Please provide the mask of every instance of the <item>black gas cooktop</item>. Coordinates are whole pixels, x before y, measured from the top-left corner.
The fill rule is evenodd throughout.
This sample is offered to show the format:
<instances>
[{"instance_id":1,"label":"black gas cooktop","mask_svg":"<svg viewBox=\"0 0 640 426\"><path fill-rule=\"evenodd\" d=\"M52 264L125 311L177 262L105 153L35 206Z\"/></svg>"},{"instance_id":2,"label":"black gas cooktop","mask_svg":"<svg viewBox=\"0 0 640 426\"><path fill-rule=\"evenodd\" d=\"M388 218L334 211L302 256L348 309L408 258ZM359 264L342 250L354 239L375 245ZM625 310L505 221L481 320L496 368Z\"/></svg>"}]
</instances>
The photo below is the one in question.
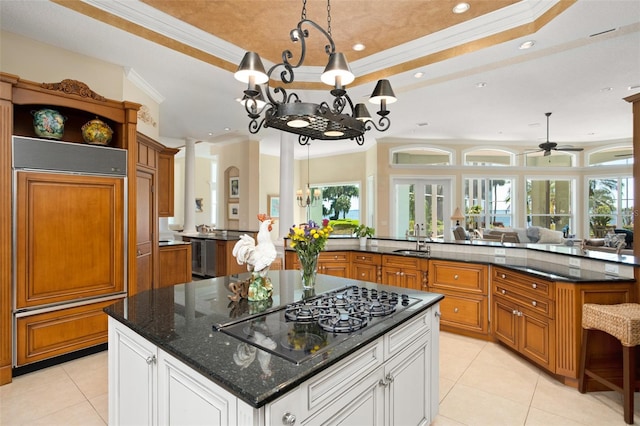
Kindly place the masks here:
<instances>
[{"instance_id":1,"label":"black gas cooktop","mask_svg":"<svg viewBox=\"0 0 640 426\"><path fill-rule=\"evenodd\" d=\"M349 286L271 310L234 322L214 325L214 329L230 335L258 348L298 364L314 357L329 352L331 348L358 333L366 332L368 328L386 319L420 301L405 294L393 291L379 290L355 286Z\"/></svg>"}]
</instances>

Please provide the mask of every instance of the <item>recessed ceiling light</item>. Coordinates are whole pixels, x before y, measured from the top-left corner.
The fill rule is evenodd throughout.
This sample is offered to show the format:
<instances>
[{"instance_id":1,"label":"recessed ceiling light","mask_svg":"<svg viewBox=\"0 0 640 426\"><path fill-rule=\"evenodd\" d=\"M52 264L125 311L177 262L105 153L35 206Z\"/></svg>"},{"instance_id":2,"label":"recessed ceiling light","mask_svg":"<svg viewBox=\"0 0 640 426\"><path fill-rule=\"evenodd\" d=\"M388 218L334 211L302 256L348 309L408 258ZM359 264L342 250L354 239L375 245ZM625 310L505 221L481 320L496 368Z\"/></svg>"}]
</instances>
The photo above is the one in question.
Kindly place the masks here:
<instances>
[{"instance_id":1,"label":"recessed ceiling light","mask_svg":"<svg viewBox=\"0 0 640 426\"><path fill-rule=\"evenodd\" d=\"M519 49L522 50L528 49L534 46L535 45L535 41L533 40L529 40L520 44Z\"/></svg>"},{"instance_id":2,"label":"recessed ceiling light","mask_svg":"<svg viewBox=\"0 0 640 426\"><path fill-rule=\"evenodd\" d=\"M229 127L225 127L224 130L228 132L229 131L231 131L231 128Z\"/></svg>"},{"instance_id":3,"label":"recessed ceiling light","mask_svg":"<svg viewBox=\"0 0 640 426\"><path fill-rule=\"evenodd\" d=\"M453 13L458 14L464 13L470 9L470 5L468 3L462 2L460 3L458 3L453 9Z\"/></svg>"},{"instance_id":4,"label":"recessed ceiling light","mask_svg":"<svg viewBox=\"0 0 640 426\"><path fill-rule=\"evenodd\" d=\"M214 133L210 132L209 131L208 136L213 136L213 134Z\"/></svg>"},{"instance_id":5,"label":"recessed ceiling light","mask_svg":"<svg viewBox=\"0 0 640 426\"><path fill-rule=\"evenodd\" d=\"M487 86L487 83L485 82L479 82L474 85L478 88L483 88Z\"/></svg>"},{"instance_id":6,"label":"recessed ceiling light","mask_svg":"<svg viewBox=\"0 0 640 426\"><path fill-rule=\"evenodd\" d=\"M419 71L421 72L416 72L414 75L415 78L422 78L424 76L424 72L423 72Z\"/></svg>"},{"instance_id":7,"label":"recessed ceiling light","mask_svg":"<svg viewBox=\"0 0 640 426\"><path fill-rule=\"evenodd\" d=\"M352 49L355 51L363 51L365 49L365 45L361 43L357 43L353 45Z\"/></svg>"}]
</instances>

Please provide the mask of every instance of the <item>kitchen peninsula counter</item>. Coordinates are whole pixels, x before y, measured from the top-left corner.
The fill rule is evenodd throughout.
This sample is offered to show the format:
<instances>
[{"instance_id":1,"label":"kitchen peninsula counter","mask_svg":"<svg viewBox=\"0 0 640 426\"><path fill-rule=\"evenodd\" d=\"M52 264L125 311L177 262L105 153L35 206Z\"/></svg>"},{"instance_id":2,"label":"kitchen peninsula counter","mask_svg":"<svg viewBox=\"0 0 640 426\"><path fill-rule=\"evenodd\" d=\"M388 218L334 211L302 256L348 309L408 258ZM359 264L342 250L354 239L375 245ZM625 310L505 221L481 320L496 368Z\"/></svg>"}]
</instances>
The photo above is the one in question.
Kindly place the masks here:
<instances>
[{"instance_id":1,"label":"kitchen peninsula counter","mask_svg":"<svg viewBox=\"0 0 640 426\"><path fill-rule=\"evenodd\" d=\"M248 274L208 279L145 292L123 300L105 309L110 318L110 345L118 345L111 334L114 326L128 329L145 342L174 357L185 365L254 408L260 408L293 390L314 376L330 370L380 339L433 311L443 296L439 294L385 286L362 281L318 275L316 289L318 294L355 285L362 288L393 291L410 296L415 302L377 322L373 322L356 332L349 333L349 337L331 346L330 350L319 350L316 355L297 364L281 357L259 349L254 357L247 357L247 344L221 331L217 331L215 325L245 319L261 312L273 310L304 298L299 271L281 271L269 272L274 288L273 297L267 302L231 301L228 296L232 294L228 289L229 284L247 278ZM118 369L118 362L111 358L112 352L110 347L110 404L114 394L113 373L123 377L122 371L115 373L112 369ZM438 322L430 328L432 344L437 346ZM149 364L156 359L154 354L146 358ZM438 394L433 395L437 403ZM437 368L437 353L435 363Z\"/></svg>"}]
</instances>

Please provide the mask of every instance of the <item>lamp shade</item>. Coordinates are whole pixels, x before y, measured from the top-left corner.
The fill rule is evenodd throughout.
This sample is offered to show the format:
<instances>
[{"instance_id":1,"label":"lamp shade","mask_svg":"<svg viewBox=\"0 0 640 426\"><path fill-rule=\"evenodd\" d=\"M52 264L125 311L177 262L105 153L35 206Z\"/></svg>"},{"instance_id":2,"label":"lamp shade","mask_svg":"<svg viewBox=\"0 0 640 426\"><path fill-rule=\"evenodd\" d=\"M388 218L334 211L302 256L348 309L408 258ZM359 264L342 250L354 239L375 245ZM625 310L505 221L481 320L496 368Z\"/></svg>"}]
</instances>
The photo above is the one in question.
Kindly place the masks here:
<instances>
[{"instance_id":1,"label":"lamp shade","mask_svg":"<svg viewBox=\"0 0 640 426\"><path fill-rule=\"evenodd\" d=\"M365 104L361 103L357 103L355 107L355 118L361 121L365 122L371 120L371 117L367 109Z\"/></svg>"},{"instance_id":2,"label":"lamp shade","mask_svg":"<svg viewBox=\"0 0 640 426\"><path fill-rule=\"evenodd\" d=\"M452 216L451 215L451 220L455 220L459 221L460 220L464 220L465 216L461 213L461 211L459 207L456 207L456 208Z\"/></svg>"},{"instance_id":3,"label":"lamp shade","mask_svg":"<svg viewBox=\"0 0 640 426\"><path fill-rule=\"evenodd\" d=\"M328 63L324 71L321 76L321 81L331 86L335 86L337 82L339 86L340 86L349 84L354 81L355 77L351 71L347 62L346 58L343 53L338 52L330 54Z\"/></svg>"},{"instance_id":4,"label":"lamp shade","mask_svg":"<svg viewBox=\"0 0 640 426\"><path fill-rule=\"evenodd\" d=\"M381 104L383 100L388 104L395 102L397 99L392 89L389 81L385 79L378 81L376 86L369 100L369 102L376 104Z\"/></svg>"},{"instance_id":5,"label":"lamp shade","mask_svg":"<svg viewBox=\"0 0 640 426\"><path fill-rule=\"evenodd\" d=\"M253 77L253 84L262 84L267 82L268 78L261 60L258 54L254 52L246 52L234 76L238 80L244 83L250 83Z\"/></svg>"}]
</instances>

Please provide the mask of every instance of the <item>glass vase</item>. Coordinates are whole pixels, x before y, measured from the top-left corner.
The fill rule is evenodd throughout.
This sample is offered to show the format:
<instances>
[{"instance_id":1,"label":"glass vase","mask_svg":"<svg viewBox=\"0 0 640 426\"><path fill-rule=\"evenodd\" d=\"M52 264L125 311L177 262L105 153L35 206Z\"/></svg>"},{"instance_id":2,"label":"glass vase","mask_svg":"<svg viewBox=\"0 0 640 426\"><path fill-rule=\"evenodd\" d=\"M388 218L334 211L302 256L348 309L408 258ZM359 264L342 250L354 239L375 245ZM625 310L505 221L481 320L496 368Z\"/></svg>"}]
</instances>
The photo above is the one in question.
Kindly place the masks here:
<instances>
[{"instance_id":1,"label":"glass vase","mask_svg":"<svg viewBox=\"0 0 640 426\"><path fill-rule=\"evenodd\" d=\"M298 256L300 270L303 288L310 289L315 287L315 283L317 272L317 267L318 263L319 253L313 253L297 252Z\"/></svg>"}]
</instances>

